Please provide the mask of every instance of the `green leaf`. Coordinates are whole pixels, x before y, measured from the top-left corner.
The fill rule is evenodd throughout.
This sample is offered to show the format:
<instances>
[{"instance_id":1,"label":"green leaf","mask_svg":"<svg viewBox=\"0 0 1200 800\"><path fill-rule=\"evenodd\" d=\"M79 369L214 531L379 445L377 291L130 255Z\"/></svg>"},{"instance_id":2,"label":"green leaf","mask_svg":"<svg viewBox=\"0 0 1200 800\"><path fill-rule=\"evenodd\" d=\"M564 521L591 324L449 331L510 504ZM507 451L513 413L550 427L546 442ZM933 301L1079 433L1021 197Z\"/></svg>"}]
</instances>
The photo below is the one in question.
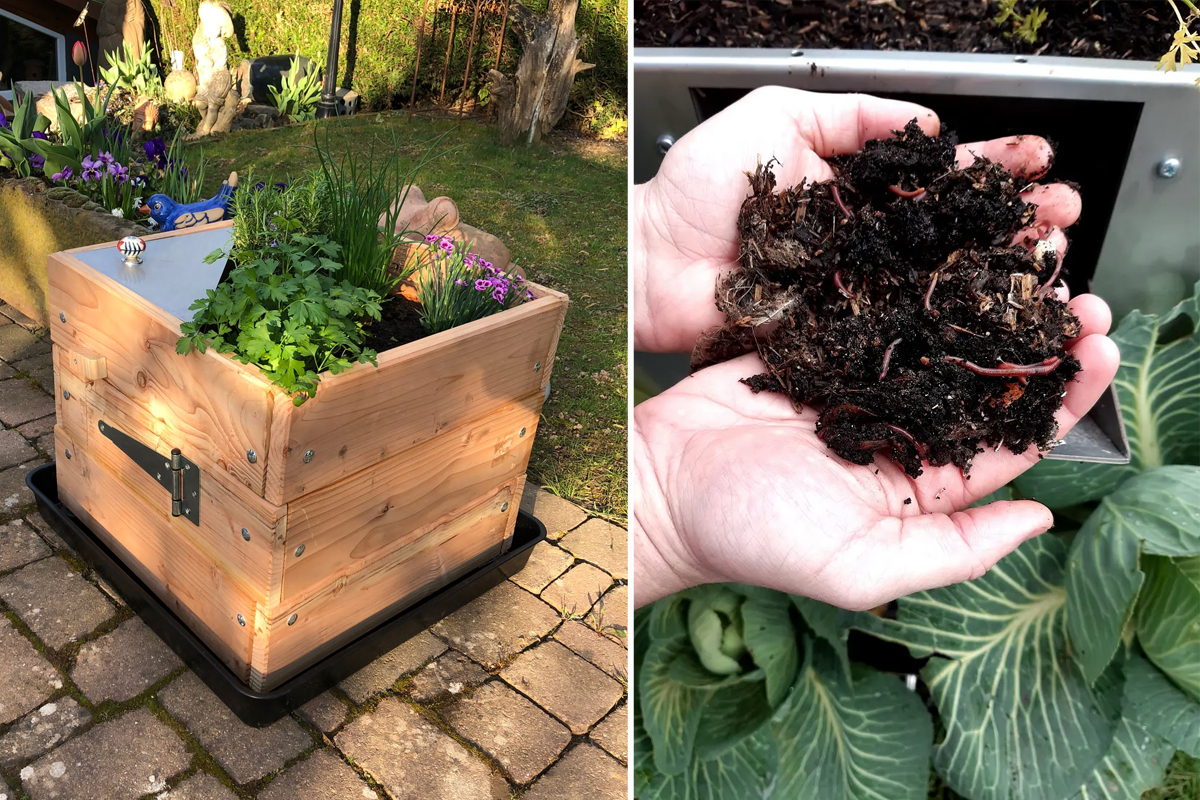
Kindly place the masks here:
<instances>
[{"instance_id":1,"label":"green leaf","mask_svg":"<svg viewBox=\"0 0 1200 800\"><path fill-rule=\"evenodd\" d=\"M1136 626L1138 639L1143 649L1152 662L1178 686L1194 698L1200 699L1200 591L1168 557L1148 557L1143 559L1143 570L1146 574L1146 581L1137 607Z\"/></svg>"},{"instance_id":2,"label":"green leaf","mask_svg":"<svg viewBox=\"0 0 1200 800\"><path fill-rule=\"evenodd\" d=\"M682 773L691 762L694 742L703 707L710 695L710 690L690 688L671 679L671 666L680 655L692 656L690 641L681 637L653 642L647 652L638 678L644 726L653 743L655 767L667 776Z\"/></svg>"},{"instance_id":3,"label":"green leaf","mask_svg":"<svg viewBox=\"0 0 1200 800\"><path fill-rule=\"evenodd\" d=\"M939 774L954 791L973 800L1057 800L1076 790L1109 747L1119 714L1120 682L1101 678L1093 686L1067 648L1064 573L1068 544L1061 537L1045 535L1026 542L978 580L900 598L897 621L864 616L860 627L918 650L937 652L922 672L946 729L944 741L936 747L934 761Z\"/></svg>"},{"instance_id":4,"label":"green leaf","mask_svg":"<svg viewBox=\"0 0 1200 800\"><path fill-rule=\"evenodd\" d=\"M832 605L798 595L792 595L791 599L810 629L835 651L842 666L844 678L849 679L851 670L848 649L848 636L853 621L858 615Z\"/></svg>"},{"instance_id":5,"label":"green leaf","mask_svg":"<svg viewBox=\"0 0 1200 800\"><path fill-rule=\"evenodd\" d=\"M1195 586L1200 590L1200 556L1188 558L1174 558L1173 561L1182 574Z\"/></svg>"},{"instance_id":6,"label":"green leaf","mask_svg":"<svg viewBox=\"0 0 1200 800\"><path fill-rule=\"evenodd\" d=\"M898 678L855 664L851 682L844 679L833 650L823 643L816 643L817 654L805 664L787 703L777 712L771 724L779 750L779 773L772 796L792 800L923 800L926 796L933 731L932 719L918 696L907 690Z\"/></svg>"},{"instance_id":7,"label":"green leaf","mask_svg":"<svg viewBox=\"0 0 1200 800\"><path fill-rule=\"evenodd\" d=\"M766 728L753 736L742 739L737 745L710 759L695 759L685 772L673 776L659 775L642 791L638 791L635 772L635 796L642 800L760 800L769 796L780 797L777 793L771 791L778 763L776 746Z\"/></svg>"},{"instance_id":8,"label":"green leaf","mask_svg":"<svg viewBox=\"0 0 1200 800\"><path fill-rule=\"evenodd\" d=\"M769 599L749 598L741 607L745 643L756 665L766 673L766 699L771 708L777 707L785 698L796 676L799 665L799 646L789 611L790 605L788 596L780 593Z\"/></svg>"},{"instance_id":9,"label":"green leaf","mask_svg":"<svg viewBox=\"0 0 1200 800\"><path fill-rule=\"evenodd\" d=\"M743 670L739 661L745 650L740 609L745 597L719 584L712 584L695 588L690 594L692 600L688 608L688 632L696 654L705 668L712 673L724 675L737 674Z\"/></svg>"},{"instance_id":10,"label":"green leaf","mask_svg":"<svg viewBox=\"0 0 1200 800\"><path fill-rule=\"evenodd\" d=\"M750 675L736 679L728 685L714 689L703 709L694 744L694 755L700 759L711 759L723 753L762 726L775 710L768 702L762 671L757 671Z\"/></svg>"},{"instance_id":11,"label":"green leaf","mask_svg":"<svg viewBox=\"0 0 1200 800\"><path fill-rule=\"evenodd\" d=\"M642 797L644 792L654 778L658 774L654 768L652 742L645 729L639 701L640 693L634 691L631 701L633 708L632 716L634 793L635 797ZM635 632L637 627L637 618L635 612Z\"/></svg>"},{"instance_id":12,"label":"green leaf","mask_svg":"<svg viewBox=\"0 0 1200 800\"><path fill-rule=\"evenodd\" d=\"M1181 750L1196 758L1200 758L1200 703L1182 692L1145 659L1135 656L1126 662L1123 708L1124 716L1144 726L1151 733L1167 741L1176 749Z\"/></svg>"},{"instance_id":13,"label":"green leaf","mask_svg":"<svg viewBox=\"0 0 1200 800\"><path fill-rule=\"evenodd\" d=\"M1091 770L1079 789L1069 796L1068 800L1139 800L1144 792L1161 785L1174 748L1160 738L1151 734L1142 726L1127 719L1121 719L1108 751L1095 768Z\"/></svg>"},{"instance_id":14,"label":"green leaf","mask_svg":"<svg viewBox=\"0 0 1200 800\"><path fill-rule=\"evenodd\" d=\"M1126 466L1043 460L1014 482L1024 497L1033 497L1055 509L1105 497L1128 477L1167 464L1200 464L1200 371L1195 367L1200 358L1200 283L1195 284L1193 295L1162 317L1134 311L1125 317L1111 337L1121 351L1121 363L1114 383L1130 445L1132 461ZM1186 334L1163 344L1158 341L1163 331L1189 322Z\"/></svg>"}]
</instances>

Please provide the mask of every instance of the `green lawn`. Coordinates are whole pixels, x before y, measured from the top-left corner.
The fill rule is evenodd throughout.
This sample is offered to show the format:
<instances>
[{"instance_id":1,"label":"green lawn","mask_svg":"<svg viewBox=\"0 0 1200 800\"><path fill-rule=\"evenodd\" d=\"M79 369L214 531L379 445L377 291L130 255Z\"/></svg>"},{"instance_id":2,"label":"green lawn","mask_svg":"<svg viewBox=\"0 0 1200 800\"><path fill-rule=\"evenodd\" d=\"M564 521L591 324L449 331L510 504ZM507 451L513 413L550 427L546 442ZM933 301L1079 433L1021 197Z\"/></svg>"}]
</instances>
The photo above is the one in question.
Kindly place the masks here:
<instances>
[{"instance_id":1,"label":"green lawn","mask_svg":"<svg viewBox=\"0 0 1200 800\"><path fill-rule=\"evenodd\" d=\"M333 151L349 145L366 152L373 143L380 158L391 153L391 128L400 136L402 157L417 162L439 136L447 134L438 147L452 149L423 170L416 181L427 197L447 195L457 202L464 221L500 237L531 279L569 293L571 301L553 372L551 397L545 407L530 466L530 477L556 493L601 514L624 519L627 500L626 465L626 158L624 145L556 135L533 148L498 145L491 128L473 123L429 119L398 112L348 117L343 132L336 132L336 123L310 123L271 130L235 132L191 146L209 160L206 177L213 190L232 169L243 175L252 168L257 180L282 180L315 165L313 130L334 128Z\"/></svg>"}]
</instances>

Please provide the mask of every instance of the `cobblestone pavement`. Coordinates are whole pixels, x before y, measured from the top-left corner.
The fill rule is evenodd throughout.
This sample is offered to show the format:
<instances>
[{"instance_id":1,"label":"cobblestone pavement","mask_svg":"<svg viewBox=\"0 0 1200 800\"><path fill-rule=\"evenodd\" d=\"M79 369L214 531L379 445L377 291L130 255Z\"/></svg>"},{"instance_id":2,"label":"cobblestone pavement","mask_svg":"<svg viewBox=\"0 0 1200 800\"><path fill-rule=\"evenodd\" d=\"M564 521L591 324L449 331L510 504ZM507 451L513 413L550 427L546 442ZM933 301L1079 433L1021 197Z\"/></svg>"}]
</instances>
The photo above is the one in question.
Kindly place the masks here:
<instances>
[{"instance_id":1,"label":"cobblestone pavement","mask_svg":"<svg viewBox=\"0 0 1200 800\"><path fill-rule=\"evenodd\" d=\"M552 540L538 544L523 571L271 726L257 730L242 724L66 545L40 517L23 479L30 468L53 459L53 382L49 340L29 319L0 303L0 650L0 800L331 800L509 800L622 800L627 796L626 531L536 487L528 487L521 506L544 521Z\"/></svg>"}]
</instances>

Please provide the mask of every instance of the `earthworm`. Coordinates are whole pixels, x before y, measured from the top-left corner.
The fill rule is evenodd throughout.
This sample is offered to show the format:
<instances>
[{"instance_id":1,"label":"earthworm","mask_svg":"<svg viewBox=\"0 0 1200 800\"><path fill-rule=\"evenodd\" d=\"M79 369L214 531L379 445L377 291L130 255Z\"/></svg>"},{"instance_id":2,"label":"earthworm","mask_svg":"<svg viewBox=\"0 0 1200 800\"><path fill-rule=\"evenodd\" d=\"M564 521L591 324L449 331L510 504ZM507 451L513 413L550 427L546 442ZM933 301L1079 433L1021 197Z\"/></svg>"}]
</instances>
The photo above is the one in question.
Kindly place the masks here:
<instances>
[{"instance_id":1,"label":"earthworm","mask_svg":"<svg viewBox=\"0 0 1200 800\"><path fill-rule=\"evenodd\" d=\"M1028 365L1020 365L1007 362L1001 362L994 368L982 367L964 359L952 356L945 356L945 362L956 365L983 376L1018 378L1047 375L1054 371L1061 363L1061 359L1056 356L1049 357L1038 364Z\"/></svg>"},{"instance_id":2,"label":"earthworm","mask_svg":"<svg viewBox=\"0 0 1200 800\"><path fill-rule=\"evenodd\" d=\"M887 428L907 440L914 448L920 457L925 458L925 447L915 439L913 435L903 428L897 425L890 423L885 423Z\"/></svg>"},{"instance_id":3,"label":"earthworm","mask_svg":"<svg viewBox=\"0 0 1200 800\"><path fill-rule=\"evenodd\" d=\"M886 376L894 350L902 341L902 338L898 338L891 342L885 350L882 363L882 369L878 379L881 383Z\"/></svg>"},{"instance_id":4,"label":"earthworm","mask_svg":"<svg viewBox=\"0 0 1200 800\"><path fill-rule=\"evenodd\" d=\"M833 272L833 281L840 294L847 298L851 298L853 295L846 287L841 277L840 270Z\"/></svg>"},{"instance_id":5,"label":"earthworm","mask_svg":"<svg viewBox=\"0 0 1200 800\"><path fill-rule=\"evenodd\" d=\"M932 276L930 283L924 297L924 307L926 311L933 312L931 305L931 301L932 295L938 281L939 274L936 271Z\"/></svg>"},{"instance_id":6,"label":"earthworm","mask_svg":"<svg viewBox=\"0 0 1200 800\"><path fill-rule=\"evenodd\" d=\"M843 201L838 186L835 184L831 184L830 187L832 196L835 202L844 215L848 218L853 218L854 216L853 212L849 209Z\"/></svg>"},{"instance_id":7,"label":"earthworm","mask_svg":"<svg viewBox=\"0 0 1200 800\"><path fill-rule=\"evenodd\" d=\"M904 198L911 198L915 200L919 200L926 194L926 190L924 188L920 188L913 190L905 190L897 185L889 185L888 188L892 193Z\"/></svg>"},{"instance_id":8,"label":"earthworm","mask_svg":"<svg viewBox=\"0 0 1200 800\"><path fill-rule=\"evenodd\" d=\"M1056 258L1056 266L1052 274L1038 291L1037 296L1040 299L1053 290L1053 285L1061 270L1062 258Z\"/></svg>"}]
</instances>

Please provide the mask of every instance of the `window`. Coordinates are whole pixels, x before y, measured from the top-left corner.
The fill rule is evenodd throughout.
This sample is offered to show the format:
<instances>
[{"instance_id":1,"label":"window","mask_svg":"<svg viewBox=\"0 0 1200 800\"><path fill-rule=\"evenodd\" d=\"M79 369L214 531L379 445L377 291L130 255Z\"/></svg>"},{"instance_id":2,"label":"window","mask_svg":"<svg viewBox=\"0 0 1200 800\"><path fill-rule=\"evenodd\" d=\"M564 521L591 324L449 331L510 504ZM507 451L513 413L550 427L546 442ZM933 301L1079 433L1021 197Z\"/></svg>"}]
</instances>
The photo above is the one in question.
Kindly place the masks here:
<instances>
[{"instance_id":1,"label":"window","mask_svg":"<svg viewBox=\"0 0 1200 800\"><path fill-rule=\"evenodd\" d=\"M21 81L63 81L66 77L65 37L1 9L0 10L0 72L4 75L0 79L5 97L11 97L10 83Z\"/></svg>"}]
</instances>

